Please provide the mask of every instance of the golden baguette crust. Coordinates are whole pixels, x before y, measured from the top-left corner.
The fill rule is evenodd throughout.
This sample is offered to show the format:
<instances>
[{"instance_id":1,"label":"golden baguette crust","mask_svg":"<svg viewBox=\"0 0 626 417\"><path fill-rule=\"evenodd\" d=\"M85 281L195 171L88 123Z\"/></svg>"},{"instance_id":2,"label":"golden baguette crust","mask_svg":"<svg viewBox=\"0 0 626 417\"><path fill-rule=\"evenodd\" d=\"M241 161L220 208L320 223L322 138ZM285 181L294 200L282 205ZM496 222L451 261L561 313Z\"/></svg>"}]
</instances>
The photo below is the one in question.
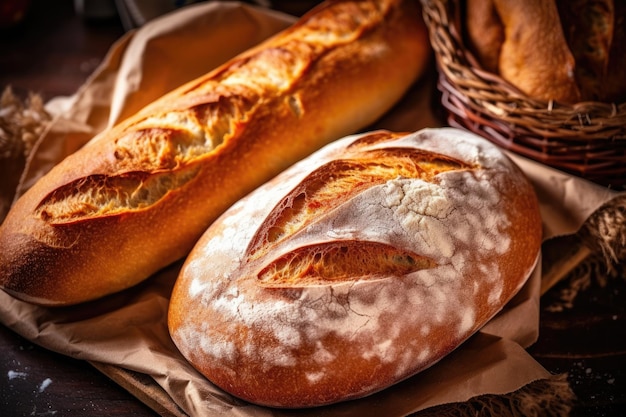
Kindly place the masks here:
<instances>
[{"instance_id":1,"label":"golden baguette crust","mask_svg":"<svg viewBox=\"0 0 626 417\"><path fill-rule=\"evenodd\" d=\"M575 77L575 59L567 44L555 0L492 0L504 27L504 39L500 49L499 72L501 76L529 96L546 101L552 100L564 103L575 103L580 101L580 93Z\"/></svg>"},{"instance_id":2,"label":"golden baguette crust","mask_svg":"<svg viewBox=\"0 0 626 417\"><path fill-rule=\"evenodd\" d=\"M396 102L425 68L429 55L426 31L417 2L408 0L362 1L324 2L285 31L237 57L212 72L169 93L124 122L94 138L89 144L57 165L17 201L0 228L0 286L13 295L29 302L47 305L67 305L94 299L132 286L186 254L209 224L231 204L282 170L332 140L361 129L376 120Z\"/></svg>"},{"instance_id":3,"label":"golden baguette crust","mask_svg":"<svg viewBox=\"0 0 626 417\"><path fill-rule=\"evenodd\" d=\"M233 395L258 404L276 407L311 407L357 398L379 391L434 364L483 326L516 294L535 268L540 249L542 226L535 192L520 170L492 144L468 132L450 128L425 130L407 135L383 131L348 137L332 144L296 164L228 209L206 232L185 261L171 297L168 320L171 337L183 355L211 381Z\"/></svg>"},{"instance_id":4,"label":"golden baguette crust","mask_svg":"<svg viewBox=\"0 0 626 417\"><path fill-rule=\"evenodd\" d=\"M593 100L598 101L603 100L603 91L606 80L610 54L615 28L615 8L613 0L557 0L557 5L565 37L572 52L576 63L575 73L577 83L581 92L581 101Z\"/></svg>"},{"instance_id":5,"label":"golden baguette crust","mask_svg":"<svg viewBox=\"0 0 626 417\"><path fill-rule=\"evenodd\" d=\"M484 69L497 74L499 71L499 66L500 50L504 41L504 27L495 7L493 0L466 0L465 5L465 31L468 42L468 46L472 51Z\"/></svg>"}]
</instances>

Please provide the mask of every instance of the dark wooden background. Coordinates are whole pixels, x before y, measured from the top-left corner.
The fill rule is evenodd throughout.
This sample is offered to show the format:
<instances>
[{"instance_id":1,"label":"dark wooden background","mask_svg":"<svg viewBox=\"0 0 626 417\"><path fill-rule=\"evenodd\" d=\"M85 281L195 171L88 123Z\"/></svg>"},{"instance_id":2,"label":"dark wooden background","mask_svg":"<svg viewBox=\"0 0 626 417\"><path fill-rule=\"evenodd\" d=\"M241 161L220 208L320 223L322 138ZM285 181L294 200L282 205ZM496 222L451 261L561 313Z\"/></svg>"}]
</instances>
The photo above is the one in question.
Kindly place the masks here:
<instances>
[{"instance_id":1,"label":"dark wooden background","mask_svg":"<svg viewBox=\"0 0 626 417\"><path fill-rule=\"evenodd\" d=\"M602 285L595 283L578 297L572 309L553 313L547 308L561 289L556 287L542 299L541 332L540 339L530 350L534 357L549 370L556 373L566 372L578 399L571 416L626 416L626 279L622 270L619 276ZM0 89L10 84L21 97L35 91L47 100L55 96L73 94L100 62L109 48L124 32L120 19L114 16L106 19L85 19L75 13L72 0L32 0L27 14L19 25L0 29ZM86 363L45 350L24 339L5 327L0 326L0 416L149 416L155 414L130 394Z\"/></svg>"},{"instance_id":2,"label":"dark wooden background","mask_svg":"<svg viewBox=\"0 0 626 417\"><path fill-rule=\"evenodd\" d=\"M73 94L99 64L112 44L125 33L119 17L103 19L84 19L75 13L73 0L32 0L25 16L19 24L0 28L0 90L10 85L15 93L25 98L31 92L41 95L46 100L56 96ZM5 417L30 416L154 416L155 413L129 393L87 363L48 351L26 340L0 324L0 415ZM0 0L0 11L5 10L5 0Z\"/></svg>"}]
</instances>

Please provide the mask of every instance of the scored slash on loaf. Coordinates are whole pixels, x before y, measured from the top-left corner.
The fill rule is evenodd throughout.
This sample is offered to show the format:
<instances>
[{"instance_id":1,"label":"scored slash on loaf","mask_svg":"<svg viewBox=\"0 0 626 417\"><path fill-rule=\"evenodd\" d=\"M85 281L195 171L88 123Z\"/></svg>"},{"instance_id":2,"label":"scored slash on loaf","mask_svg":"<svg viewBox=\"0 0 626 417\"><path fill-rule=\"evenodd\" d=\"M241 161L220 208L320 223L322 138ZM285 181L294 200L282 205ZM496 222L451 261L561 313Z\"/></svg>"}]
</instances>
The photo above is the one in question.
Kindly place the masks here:
<instances>
[{"instance_id":1,"label":"scored slash on loaf","mask_svg":"<svg viewBox=\"0 0 626 417\"><path fill-rule=\"evenodd\" d=\"M542 227L536 193L520 169L493 144L473 134L455 129L427 129L409 135L380 131L342 138L304 159L236 203L212 224L186 259L172 293L168 317L169 333L182 354L208 379L231 394L257 404L276 407L313 407L358 398L380 391L436 363L488 322L520 289L534 270L540 254Z\"/></svg>"},{"instance_id":2,"label":"scored slash on loaf","mask_svg":"<svg viewBox=\"0 0 626 417\"><path fill-rule=\"evenodd\" d=\"M418 2L409 0L359 1L343 0L323 3L301 18L293 26L235 58L220 67L162 97L122 123L106 131L52 169L14 204L0 228L0 287L17 298L42 305L69 305L94 299L131 287L169 264L186 255L209 225L228 207L262 183L329 142L369 126L394 105L426 68L430 49Z\"/></svg>"}]
</instances>

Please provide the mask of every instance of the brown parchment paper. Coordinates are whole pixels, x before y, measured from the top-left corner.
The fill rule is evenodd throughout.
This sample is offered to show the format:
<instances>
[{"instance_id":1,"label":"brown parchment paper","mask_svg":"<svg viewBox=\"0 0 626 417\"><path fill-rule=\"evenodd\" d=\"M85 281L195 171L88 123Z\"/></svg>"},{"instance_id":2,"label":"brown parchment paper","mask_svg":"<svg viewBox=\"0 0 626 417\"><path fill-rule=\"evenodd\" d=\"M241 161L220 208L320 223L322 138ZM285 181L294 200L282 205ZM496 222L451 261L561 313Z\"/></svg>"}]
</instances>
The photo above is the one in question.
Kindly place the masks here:
<instances>
[{"instance_id":1,"label":"brown parchment paper","mask_svg":"<svg viewBox=\"0 0 626 417\"><path fill-rule=\"evenodd\" d=\"M163 415L215 416L404 416L428 407L446 403L464 401L481 394L506 394L536 380L551 377L525 350L538 336L540 287L542 278L541 262L518 295L478 333L451 354L427 370L390 388L363 399L310 410L276 410L244 403L217 388L195 371L179 353L169 337L166 320L170 292L183 260L156 274L134 288L93 302L67 308L43 308L21 302L0 291L0 320L5 325L31 341L51 350L92 363ZM294 18L277 12L231 2L210 2L190 6L155 20L121 38L112 48L102 64L74 96L52 99L46 107L56 118L38 142L29 160L18 190L19 195L61 159L81 146L98 132L126 118L148 102L177 86L203 73L292 23ZM546 240L574 234L596 209L616 196L614 192L547 168L531 161L512 155L532 181L540 198ZM410 131L443 124L431 109L435 77L434 68L416 83L397 106L371 128Z\"/></svg>"}]
</instances>

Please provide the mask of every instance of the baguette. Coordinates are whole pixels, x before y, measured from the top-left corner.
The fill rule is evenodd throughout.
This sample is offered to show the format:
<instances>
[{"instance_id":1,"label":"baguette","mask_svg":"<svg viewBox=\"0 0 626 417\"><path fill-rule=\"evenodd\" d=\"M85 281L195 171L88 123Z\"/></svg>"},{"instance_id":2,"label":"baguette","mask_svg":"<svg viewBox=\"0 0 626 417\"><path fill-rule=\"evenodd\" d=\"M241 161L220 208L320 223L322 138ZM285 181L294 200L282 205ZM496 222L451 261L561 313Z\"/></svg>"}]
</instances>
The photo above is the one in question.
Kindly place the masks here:
<instances>
[{"instance_id":1,"label":"baguette","mask_svg":"<svg viewBox=\"0 0 626 417\"><path fill-rule=\"evenodd\" d=\"M576 63L575 77L581 92L581 101L591 100L598 101L603 99L603 89L606 81L610 52L613 40L615 15L613 0L558 0L557 4L565 36Z\"/></svg>"},{"instance_id":2,"label":"baguette","mask_svg":"<svg viewBox=\"0 0 626 417\"><path fill-rule=\"evenodd\" d=\"M161 268L186 255L209 225L229 206L267 180L332 140L366 127L390 109L423 72L430 56L427 33L417 1L406 0L364 1L346 0L321 3L288 29L235 58L210 73L179 88L140 110L136 115L101 134L57 165L15 203L0 229L0 287L17 298L40 305L68 305L87 301L134 286Z\"/></svg>"},{"instance_id":3,"label":"baguette","mask_svg":"<svg viewBox=\"0 0 626 417\"><path fill-rule=\"evenodd\" d=\"M469 47L476 57L482 68L490 72L498 74L499 66L500 50L504 41L504 27L497 13L493 0L466 0L465 5L465 31L467 38Z\"/></svg>"},{"instance_id":4,"label":"baguette","mask_svg":"<svg viewBox=\"0 0 626 417\"><path fill-rule=\"evenodd\" d=\"M542 226L535 192L523 174L495 145L473 134L452 128L430 129L407 135L384 131L348 137L331 144L287 170L231 207L209 228L186 259L173 289L168 316L169 331L180 352L208 379L231 394L259 405L294 408L319 406L369 395L419 372L443 358L493 317L521 288L537 264L541 244Z\"/></svg>"},{"instance_id":5,"label":"baguette","mask_svg":"<svg viewBox=\"0 0 626 417\"><path fill-rule=\"evenodd\" d=\"M573 103L580 101L581 95L575 76L576 63L573 55L567 44L555 0L492 0L504 27L504 39L500 50L499 75L529 96L540 100Z\"/></svg>"}]
</instances>

